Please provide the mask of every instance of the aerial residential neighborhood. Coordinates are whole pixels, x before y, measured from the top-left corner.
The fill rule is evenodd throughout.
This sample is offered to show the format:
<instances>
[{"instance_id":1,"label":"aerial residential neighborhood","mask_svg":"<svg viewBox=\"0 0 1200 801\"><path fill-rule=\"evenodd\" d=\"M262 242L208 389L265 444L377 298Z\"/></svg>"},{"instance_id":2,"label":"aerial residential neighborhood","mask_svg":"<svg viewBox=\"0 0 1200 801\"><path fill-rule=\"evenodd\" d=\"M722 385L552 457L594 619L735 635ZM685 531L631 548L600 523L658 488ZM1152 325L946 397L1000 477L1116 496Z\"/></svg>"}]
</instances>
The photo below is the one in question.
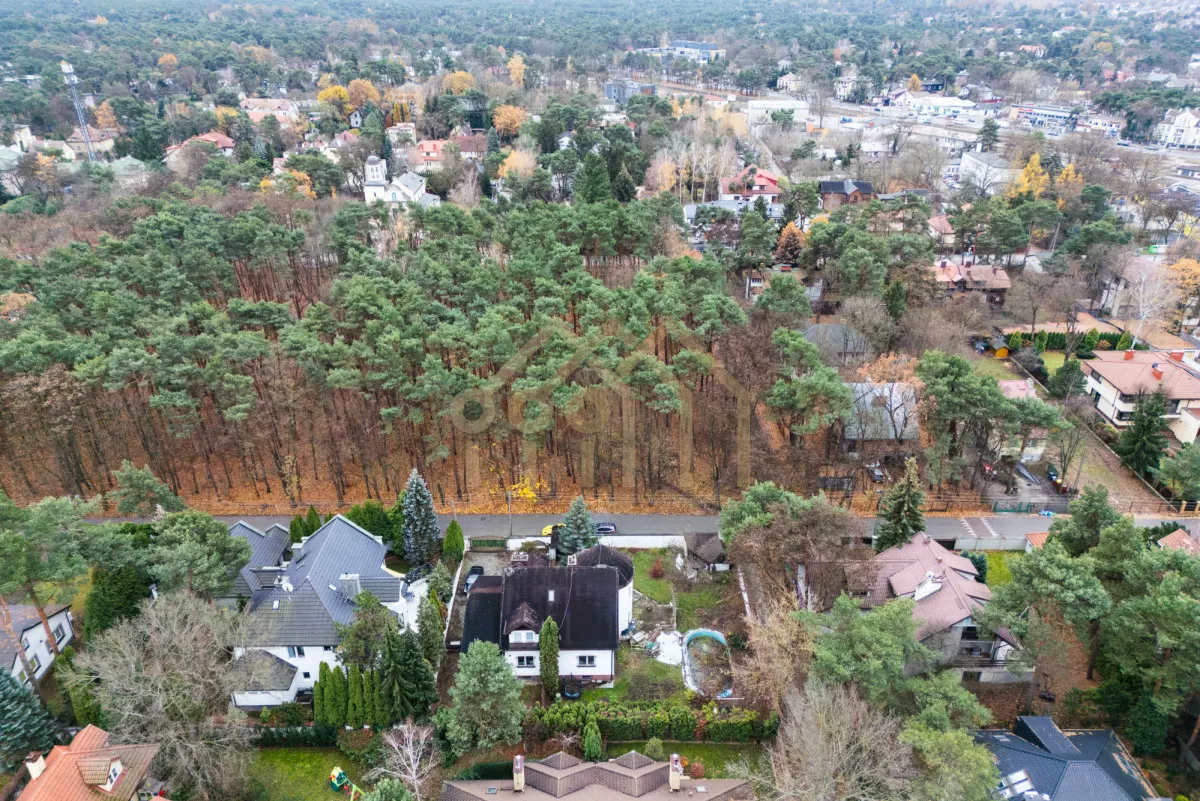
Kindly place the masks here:
<instances>
[{"instance_id":1,"label":"aerial residential neighborhood","mask_svg":"<svg viewBox=\"0 0 1200 801\"><path fill-rule=\"evenodd\" d=\"M1200 3L1125 2L617 3L604 0L190 4L174 0L90 0L58 5L0 2L0 657L0 801L466 801L494 799L797 801L1189 801L1200 792Z\"/></svg>"}]
</instances>

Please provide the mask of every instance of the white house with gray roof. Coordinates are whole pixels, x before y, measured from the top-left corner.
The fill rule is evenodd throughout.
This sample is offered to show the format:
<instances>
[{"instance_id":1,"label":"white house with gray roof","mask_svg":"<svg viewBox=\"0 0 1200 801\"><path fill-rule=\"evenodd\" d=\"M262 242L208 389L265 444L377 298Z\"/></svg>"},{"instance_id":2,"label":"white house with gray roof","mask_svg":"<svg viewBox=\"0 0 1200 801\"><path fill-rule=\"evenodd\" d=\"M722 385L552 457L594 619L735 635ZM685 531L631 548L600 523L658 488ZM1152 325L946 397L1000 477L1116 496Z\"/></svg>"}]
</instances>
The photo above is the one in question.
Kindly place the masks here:
<instances>
[{"instance_id":1,"label":"white house with gray roof","mask_svg":"<svg viewBox=\"0 0 1200 801\"><path fill-rule=\"evenodd\" d=\"M418 604L427 591L425 579L407 587L403 576L385 567L386 547L380 538L338 514L300 543L290 544L287 530L275 525L264 533L242 521L230 529L231 536L247 537L251 544L251 559L235 582L236 601L244 599L250 615L249 635L245 646L234 649L238 659L250 656L257 662L255 670L247 670L248 686L234 695L235 704L244 708L259 708L293 701L299 692L310 690L318 677L321 662L336 665L340 637L337 627L352 624L355 612L354 599L363 591L371 591L397 618L400 625L416 630Z\"/></svg>"}]
</instances>

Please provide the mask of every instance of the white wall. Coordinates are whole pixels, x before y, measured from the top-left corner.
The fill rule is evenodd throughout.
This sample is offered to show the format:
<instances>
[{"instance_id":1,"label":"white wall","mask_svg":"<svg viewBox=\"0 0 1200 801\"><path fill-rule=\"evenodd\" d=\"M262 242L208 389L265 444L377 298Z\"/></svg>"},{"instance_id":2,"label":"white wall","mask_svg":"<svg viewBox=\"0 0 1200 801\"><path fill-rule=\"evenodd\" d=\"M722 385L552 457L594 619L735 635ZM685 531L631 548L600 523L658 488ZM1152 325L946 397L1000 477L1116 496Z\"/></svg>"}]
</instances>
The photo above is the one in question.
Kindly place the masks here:
<instances>
[{"instance_id":1,"label":"white wall","mask_svg":"<svg viewBox=\"0 0 1200 801\"><path fill-rule=\"evenodd\" d=\"M35 670L36 678L41 679L49 670L54 658L49 646L47 635L44 628L39 621L36 625L24 632L22 638L26 654L32 664L36 658L37 666ZM63 636L56 641L60 650L74 639L70 611L65 609L49 618L52 633L61 625ZM24 669L18 654L14 659L11 669L12 674L19 678Z\"/></svg>"},{"instance_id":2,"label":"white wall","mask_svg":"<svg viewBox=\"0 0 1200 801\"><path fill-rule=\"evenodd\" d=\"M610 547L622 549L649 549L672 548L684 549L686 545L684 536L680 534L656 534L626 535L617 534L613 535L602 535L599 539L599 543ZM531 536L507 538L497 535L494 539L505 539L507 551L518 551L526 543L540 543L549 546L551 538L538 536ZM465 544L468 551L470 548L471 542L468 538Z\"/></svg>"},{"instance_id":3,"label":"white wall","mask_svg":"<svg viewBox=\"0 0 1200 801\"><path fill-rule=\"evenodd\" d=\"M594 677L605 680L615 675L615 652L608 650L561 650L559 656L559 676ZM520 651L505 651L505 657L517 678L532 679L539 677L540 655L537 650L522 650ZM583 668L578 666L578 658L581 654L595 656L595 666ZM533 666L517 668L517 656L533 656Z\"/></svg>"},{"instance_id":4,"label":"white wall","mask_svg":"<svg viewBox=\"0 0 1200 801\"><path fill-rule=\"evenodd\" d=\"M632 625L633 621L633 581L619 590L618 597L618 636Z\"/></svg>"},{"instance_id":5,"label":"white wall","mask_svg":"<svg viewBox=\"0 0 1200 801\"><path fill-rule=\"evenodd\" d=\"M296 691L294 687L284 691L271 691L239 692L233 694L233 703L240 708L248 708L271 707L294 702L296 695Z\"/></svg>"},{"instance_id":6,"label":"white wall","mask_svg":"<svg viewBox=\"0 0 1200 801\"><path fill-rule=\"evenodd\" d=\"M336 651L333 646L304 646L304 656L289 656L287 647L272 647L245 649L239 648L235 649L235 658L239 658L245 654L247 650L259 650L267 652L296 667L298 672L292 686L292 696L298 690L311 689L319 677L319 667L323 662L332 666L338 666ZM308 677L303 676L305 672L309 673Z\"/></svg>"}]
</instances>

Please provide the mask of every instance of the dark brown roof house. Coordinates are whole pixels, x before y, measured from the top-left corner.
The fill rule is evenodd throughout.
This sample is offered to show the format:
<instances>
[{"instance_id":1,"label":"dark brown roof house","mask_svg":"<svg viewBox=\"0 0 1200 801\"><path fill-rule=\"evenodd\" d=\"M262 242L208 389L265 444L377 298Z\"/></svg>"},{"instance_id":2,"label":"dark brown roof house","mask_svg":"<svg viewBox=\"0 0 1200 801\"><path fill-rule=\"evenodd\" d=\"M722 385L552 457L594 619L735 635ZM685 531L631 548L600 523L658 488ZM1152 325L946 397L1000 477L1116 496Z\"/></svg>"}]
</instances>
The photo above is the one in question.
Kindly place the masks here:
<instances>
[{"instance_id":1,"label":"dark brown roof house","mask_svg":"<svg viewBox=\"0 0 1200 801\"><path fill-rule=\"evenodd\" d=\"M700 797L713 801L748 801L754 797L750 781L734 779L694 779L685 776L679 755L672 755L670 762L657 762L636 751L630 751L617 759L597 763L585 762L564 752L559 752L539 761L526 762L521 754L513 758L513 778L502 780L445 781L442 788L442 801L484 801L519 798L537 801L552 799L568 799L572 801L622 801L633 798L658 801L679 797Z\"/></svg>"}]
</instances>

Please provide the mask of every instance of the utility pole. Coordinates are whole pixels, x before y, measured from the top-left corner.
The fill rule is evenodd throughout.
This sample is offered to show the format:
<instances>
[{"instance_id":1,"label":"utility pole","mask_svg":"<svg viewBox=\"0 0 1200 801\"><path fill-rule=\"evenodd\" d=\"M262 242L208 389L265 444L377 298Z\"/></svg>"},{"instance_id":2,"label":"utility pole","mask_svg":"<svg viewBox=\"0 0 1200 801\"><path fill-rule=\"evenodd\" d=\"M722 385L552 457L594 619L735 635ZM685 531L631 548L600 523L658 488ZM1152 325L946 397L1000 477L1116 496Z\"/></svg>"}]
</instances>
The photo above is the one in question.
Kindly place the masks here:
<instances>
[{"instance_id":1,"label":"utility pole","mask_svg":"<svg viewBox=\"0 0 1200 801\"><path fill-rule=\"evenodd\" d=\"M90 136L86 115L77 89L78 79L71 64L63 60L60 65L70 91L81 136L84 142L89 163L94 163L96 159L95 151Z\"/></svg>"},{"instance_id":2,"label":"utility pole","mask_svg":"<svg viewBox=\"0 0 1200 801\"><path fill-rule=\"evenodd\" d=\"M511 539L513 536L512 507L511 503L512 497L511 491L506 491L506 495L508 507L509 527L509 538Z\"/></svg>"}]
</instances>

